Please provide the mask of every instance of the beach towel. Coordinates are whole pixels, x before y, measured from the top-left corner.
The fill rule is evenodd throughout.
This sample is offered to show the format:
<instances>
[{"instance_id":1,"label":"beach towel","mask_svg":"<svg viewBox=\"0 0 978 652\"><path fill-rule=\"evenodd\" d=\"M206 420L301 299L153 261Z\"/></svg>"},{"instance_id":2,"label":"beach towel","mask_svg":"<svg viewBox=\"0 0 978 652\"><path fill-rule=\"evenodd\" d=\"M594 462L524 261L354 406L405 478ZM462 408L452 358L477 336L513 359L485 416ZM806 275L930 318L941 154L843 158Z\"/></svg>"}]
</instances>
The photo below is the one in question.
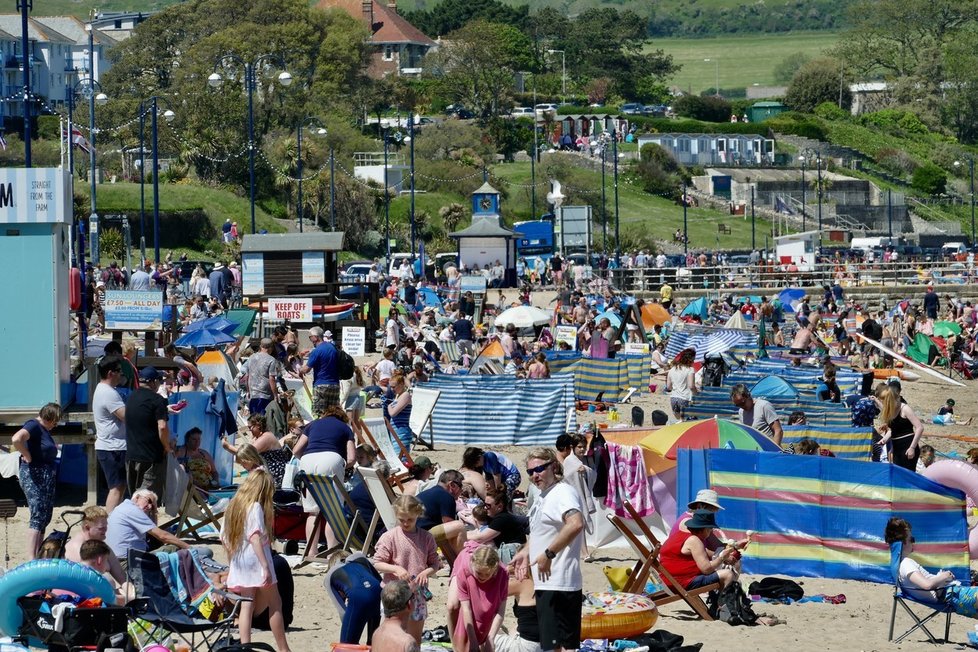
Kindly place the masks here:
<instances>
[{"instance_id":1,"label":"beach towel","mask_svg":"<svg viewBox=\"0 0 978 652\"><path fill-rule=\"evenodd\" d=\"M609 456L608 494L605 498L605 506L614 509L616 514L623 517L631 516L622 508L623 500L629 500L639 514L644 517L655 512L642 449L637 446L625 446L608 441L607 448Z\"/></svg>"}]
</instances>

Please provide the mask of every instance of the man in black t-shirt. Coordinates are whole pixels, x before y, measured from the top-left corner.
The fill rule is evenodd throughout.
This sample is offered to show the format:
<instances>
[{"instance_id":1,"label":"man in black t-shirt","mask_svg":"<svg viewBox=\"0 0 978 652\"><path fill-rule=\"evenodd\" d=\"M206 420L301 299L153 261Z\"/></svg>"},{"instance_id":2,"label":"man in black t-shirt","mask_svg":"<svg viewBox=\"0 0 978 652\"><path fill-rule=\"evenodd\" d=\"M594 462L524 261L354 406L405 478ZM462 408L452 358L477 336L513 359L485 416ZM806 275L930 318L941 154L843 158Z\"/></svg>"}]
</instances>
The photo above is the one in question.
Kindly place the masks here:
<instances>
[{"instance_id":1,"label":"man in black t-shirt","mask_svg":"<svg viewBox=\"0 0 978 652\"><path fill-rule=\"evenodd\" d=\"M140 371L140 387L129 396L125 406L127 481L130 494L141 488L149 489L162 498L165 487L166 455L173 450L168 427L169 413L166 400L157 393L163 375L151 365Z\"/></svg>"},{"instance_id":2,"label":"man in black t-shirt","mask_svg":"<svg viewBox=\"0 0 978 652\"><path fill-rule=\"evenodd\" d=\"M461 551L466 539L466 529L464 523L457 518L456 502L462 491L463 476L458 470L446 470L440 474L436 485L418 494L417 499L424 505L425 513L418 519L417 527L430 531L439 541L439 546L443 543L442 539L454 547L453 553Z\"/></svg>"}]
</instances>

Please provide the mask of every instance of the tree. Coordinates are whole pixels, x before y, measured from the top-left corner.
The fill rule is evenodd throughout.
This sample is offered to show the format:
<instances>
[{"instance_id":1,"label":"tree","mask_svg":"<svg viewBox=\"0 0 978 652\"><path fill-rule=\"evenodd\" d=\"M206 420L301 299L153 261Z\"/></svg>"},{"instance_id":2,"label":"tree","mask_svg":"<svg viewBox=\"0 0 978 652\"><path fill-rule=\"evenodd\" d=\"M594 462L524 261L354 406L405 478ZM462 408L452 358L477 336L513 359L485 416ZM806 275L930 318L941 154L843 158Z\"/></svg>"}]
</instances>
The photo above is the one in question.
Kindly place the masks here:
<instances>
[{"instance_id":1,"label":"tree","mask_svg":"<svg viewBox=\"0 0 978 652\"><path fill-rule=\"evenodd\" d=\"M824 58L811 61L800 69L793 78L787 89L784 100L785 104L796 111L807 113L813 112L818 105L824 102L835 102L842 108L851 106L852 97L849 88L849 81L841 61L834 59Z\"/></svg>"},{"instance_id":2,"label":"tree","mask_svg":"<svg viewBox=\"0 0 978 652\"><path fill-rule=\"evenodd\" d=\"M467 213L465 206L454 202L439 209L439 214L442 219L446 233L450 233L455 231Z\"/></svg>"},{"instance_id":3,"label":"tree","mask_svg":"<svg viewBox=\"0 0 978 652\"><path fill-rule=\"evenodd\" d=\"M796 52L784 58L775 68L773 72L774 80L780 84L788 84L800 69L811 60L810 56L801 52Z\"/></svg>"},{"instance_id":4,"label":"tree","mask_svg":"<svg viewBox=\"0 0 978 652\"><path fill-rule=\"evenodd\" d=\"M941 194L946 190L947 176L945 172L932 162L927 162L914 171L911 184L914 189L926 195L934 195Z\"/></svg>"},{"instance_id":5,"label":"tree","mask_svg":"<svg viewBox=\"0 0 978 652\"><path fill-rule=\"evenodd\" d=\"M942 108L942 122L949 127L960 141L972 144L978 142L978 53L978 29L973 27L962 32L961 36L945 46L945 73L944 102Z\"/></svg>"},{"instance_id":6,"label":"tree","mask_svg":"<svg viewBox=\"0 0 978 652\"><path fill-rule=\"evenodd\" d=\"M721 97L713 96L684 95L676 99L673 103L673 109L678 115L709 122L725 122L729 120L731 113L731 106L730 102Z\"/></svg>"},{"instance_id":7,"label":"tree","mask_svg":"<svg viewBox=\"0 0 978 652\"><path fill-rule=\"evenodd\" d=\"M423 32L432 37L443 36L460 29L470 22L479 19L512 26L518 29L522 28L527 19L528 11L527 4L513 7L496 0L444 0L430 11L404 11L404 17Z\"/></svg>"},{"instance_id":8,"label":"tree","mask_svg":"<svg viewBox=\"0 0 978 652\"><path fill-rule=\"evenodd\" d=\"M450 34L446 42L436 51L426 56L426 73L439 79L441 88L446 96L471 108L481 119L486 120L500 115L504 110L513 91L513 81L516 70L526 70L532 64L532 52L529 40L522 32L510 26L479 19Z\"/></svg>"}]
</instances>

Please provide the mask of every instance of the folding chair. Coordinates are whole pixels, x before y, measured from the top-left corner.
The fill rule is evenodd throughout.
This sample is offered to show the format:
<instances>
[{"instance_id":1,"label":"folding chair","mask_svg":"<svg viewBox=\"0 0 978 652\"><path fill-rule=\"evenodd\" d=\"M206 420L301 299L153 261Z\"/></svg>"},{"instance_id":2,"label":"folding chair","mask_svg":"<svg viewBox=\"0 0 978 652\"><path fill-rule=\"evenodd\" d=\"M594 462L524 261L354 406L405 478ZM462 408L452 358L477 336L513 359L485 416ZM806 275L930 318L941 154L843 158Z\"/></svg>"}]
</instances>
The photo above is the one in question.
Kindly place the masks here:
<instances>
[{"instance_id":1,"label":"folding chair","mask_svg":"<svg viewBox=\"0 0 978 652\"><path fill-rule=\"evenodd\" d=\"M209 502L208 493L195 486L189 473L172 456L168 456L165 511L172 518L160 527L171 532L180 539L191 538L196 541L219 540L220 521L223 516L223 510L215 513ZM205 531L209 526L213 532Z\"/></svg>"},{"instance_id":2,"label":"folding chair","mask_svg":"<svg viewBox=\"0 0 978 652\"><path fill-rule=\"evenodd\" d=\"M652 549L647 549L648 554L644 557L650 574L652 570L658 573L663 582L664 590L649 596L657 606L661 606L682 600L686 602L703 620L710 621L714 620L700 595L720 588L719 582L687 591L661 564L659 560L659 555L662 545L629 501L623 501L623 505L630 515L633 521L650 543ZM639 540L633 535L625 535L633 546L641 545Z\"/></svg>"},{"instance_id":3,"label":"folding chair","mask_svg":"<svg viewBox=\"0 0 978 652\"><path fill-rule=\"evenodd\" d=\"M310 493L319 509L312 535L307 545L303 558L295 569L314 562L324 562L332 553L342 550L359 551L366 555L371 547L379 517L376 513L369 526L365 524L358 510L339 479L333 476L300 473L301 482ZM328 523L337 539L338 544L321 552L317 552L320 531L324 523ZM344 503L353 517L349 520L343 510Z\"/></svg>"},{"instance_id":4,"label":"folding chair","mask_svg":"<svg viewBox=\"0 0 978 652\"><path fill-rule=\"evenodd\" d=\"M389 482L380 476L374 468L362 467L358 469L363 478L375 507L375 515L383 524L386 529L390 530L398 526L392 503L395 498L393 490Z\"/></svg>"},{"instance_id":5,"label":"folding chair","mask_svg":"<svg viewBox=\"0 0 978 652\"><path fill-rule=\"evenodd\" d=\"M213 622L204 617L195 607L178 599L166 577L157 554L129 549L127 575L138 597L127 605L132 611L134 617L149 624L151 628L144 632L151 641L167 632L177 635L193 649L212 649L218 641L231 640L231 631L241 603L248 598L212 589L233 604L232 612L222 619ZM196 642L199 636L203 643L199 648Z\"/></svg>"},{"instance_id":6,"label":"folding chair","mask_svg":"<svg viewBox=\"0 0 978 652\"><path fill-rule=\"evenodd\" d=\"M922 629L927 635L931 643L949 642L949 633L952 613L954 613L953 607L942 601L933 601L923 600L903 591L899 579L899 568L902 555L903 542L897 541L890 545L891 558L889 563L894 585L893 602L888 640L898 644L905 638L917 629ZM893 637L895 625L895 620L898 603L914 621L914 625L902 634L894 641ZM940 642L928 629L926 625L930 620L942 614L946 614L945 636ZM913 603L930 609L929 613L922 618L917 616L908 603Z\"/></svg>"}]
</instances>

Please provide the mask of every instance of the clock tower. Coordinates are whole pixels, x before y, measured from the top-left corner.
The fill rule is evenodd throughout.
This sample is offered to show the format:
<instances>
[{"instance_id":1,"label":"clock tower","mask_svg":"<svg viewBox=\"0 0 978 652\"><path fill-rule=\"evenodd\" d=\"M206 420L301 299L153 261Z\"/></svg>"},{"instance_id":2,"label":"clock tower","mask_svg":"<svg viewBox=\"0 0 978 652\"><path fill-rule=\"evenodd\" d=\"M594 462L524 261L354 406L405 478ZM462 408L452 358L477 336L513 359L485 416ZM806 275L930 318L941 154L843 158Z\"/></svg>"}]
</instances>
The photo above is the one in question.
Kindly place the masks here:
<instances>
[{"instance_id":1,"label":"clock tower","mask_svg":"<svg viewBox=\"0 0 978 652\"><path fill-rule=\"evenodd\" d=\"M479 218L492 218L498 225L500 216L499 209L499 192L486 182L472 194L472 203L473 221Z\"/></svg>"},{"instance_id":2,"label":"clock tower","mask_svg":"<svg viewBox=\"0 0 978 652\"><path fill-rule=\"evenodd\" d=\"M500 193L486 181L472 195L472 223L466 228L448 235L458 241L459 253L459 260L465 270L474 270L503 269L503 278L494 280L494 287L516 287L516 255L515 240L523 235L503 226L500 213Z\"/></svg>"}]
</instances>

